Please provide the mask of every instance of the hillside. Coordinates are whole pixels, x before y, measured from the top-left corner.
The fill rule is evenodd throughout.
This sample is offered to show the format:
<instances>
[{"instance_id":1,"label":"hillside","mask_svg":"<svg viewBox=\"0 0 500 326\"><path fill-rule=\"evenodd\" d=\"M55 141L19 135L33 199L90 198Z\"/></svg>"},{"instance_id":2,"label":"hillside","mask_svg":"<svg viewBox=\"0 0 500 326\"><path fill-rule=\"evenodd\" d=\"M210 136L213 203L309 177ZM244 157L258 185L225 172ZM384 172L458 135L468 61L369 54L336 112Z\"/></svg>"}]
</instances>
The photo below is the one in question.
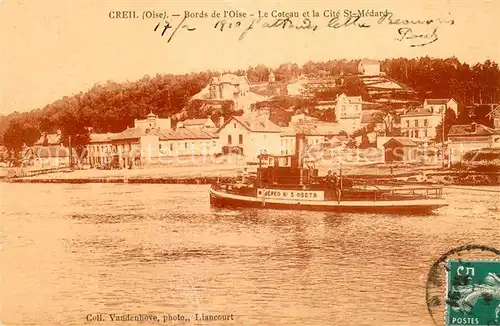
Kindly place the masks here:
<instances>
[{"instance_id":1,"label":"hillside","mask_svg":"<svg viewBox=\"0 0 500 326\"><path fill-rule=\"evenodd\" d=\"M87 126L98 132L119 132L133 124L134 119L144 117L151 110L160 117L173 116L180 118L194 118L205 117L210 114L223 115L233 114L227 103L210 104L202 105L203 110L198 110L200 103L189 104L191 97L202 90L214 74L207 71L185 75L158 74L154 77L147 76L135 82L117 83L110 81L104 84L99 84L86 91L70 96L66 96L40 109L25 113L14 113L7 116L0 116L0 133L4 135L3 139L18 139L15 144L5 144L11 146L18 146L20 142L29 144L39 137L41 131L53 132L60 128L65 136L85 132ZM416 91L415 97L420 100L427 98L454 98L463 105L486 102L497 102L500 98L500 71L497 63L488 61L470 66L455 59L435 59L426 57L417 59L388 59L381 62L381 68L386 74L387 78ZM357 60L335 60L315 63L311 61L300 67L296 64L286 63L272 70L276 77L275 85L265 86L270 69L263 65L234 72L239 74L246 73L250 81L254 84L252 91L261 95L282 97L284 87L288 82L301 76L312 79L336 79L341 71L347 75L356 75ZM370 90L354 76L343 86L349 95L362 95L363 99L370 100ZM336 88L327 88L314 95L317 100L330 99L340 91ZM293 111L297 112L306 108L294 105ZM7 129L11 129L5 138Z\"/></svg>"}]
</instances>

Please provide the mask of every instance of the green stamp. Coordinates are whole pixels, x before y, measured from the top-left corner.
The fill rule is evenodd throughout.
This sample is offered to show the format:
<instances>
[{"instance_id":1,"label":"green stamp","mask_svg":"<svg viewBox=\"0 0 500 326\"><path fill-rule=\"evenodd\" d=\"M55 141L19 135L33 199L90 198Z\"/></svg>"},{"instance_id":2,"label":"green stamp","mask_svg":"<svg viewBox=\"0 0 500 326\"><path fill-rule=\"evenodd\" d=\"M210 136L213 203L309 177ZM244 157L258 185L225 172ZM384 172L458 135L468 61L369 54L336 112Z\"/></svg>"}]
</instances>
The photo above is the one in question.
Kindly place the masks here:
<instances>
[{"instance_id":1,"label":"green stamp","mask_svg":"<svg viewBox=\"0 0 500 326\"><path fill-rule=\"evenodd\" d=\"M471 325L487 326L500 325L500 261L462 260L448 260L446 309L445 324L448 326Z\"/></svg>"}]
</instances>

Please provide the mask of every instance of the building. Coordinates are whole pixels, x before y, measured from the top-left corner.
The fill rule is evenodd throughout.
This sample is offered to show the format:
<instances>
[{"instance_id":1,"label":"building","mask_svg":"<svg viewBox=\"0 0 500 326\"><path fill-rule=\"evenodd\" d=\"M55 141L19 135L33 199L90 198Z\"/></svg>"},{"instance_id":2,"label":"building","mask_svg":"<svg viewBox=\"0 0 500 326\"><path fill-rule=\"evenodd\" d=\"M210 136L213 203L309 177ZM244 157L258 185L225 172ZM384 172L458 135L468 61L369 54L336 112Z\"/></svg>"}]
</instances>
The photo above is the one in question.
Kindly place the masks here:
<instances>
[{"instance_id":1,"label":"building","mask_svg":"<svg viewBox=\"0 0 500 326\"><path fill-rule=\"evenodd\" d=\"M47 146L35 146L26 148L21 154L21 161L26 165L30 166L34 170L41 170L68 167L70 166L70 152L69 148L59 145L51 145ZM74 151L72 154L74 161L76 158L76 154Z\"/></svg>"},{"instance_id":2,"label":"building","mask_svg":"<svg viewBox=\"0 0 500 326\"><path fill-rule=\"evenodd\" d=\"M61 130L59 130L54 134L49 134L43 131L40 137L34 144L34 146L49 146L60 145L62 141L62 135Z\"/></svg>"},{"instance_id":3,"label":"building","mask_svg":"<svg viewBox=\"0 0 500 326\"><path fill-rule=\"evenodd\" d=\"M385 125L383 121L382 123L381 112L382 111L373 109L371 110L363 110L361 114L360 123L360 128L365 128L367 129L373 127L373 130L377 132L381 132L385 130ZM390 115L386 115L385 119L390 119Z\"/></svg>"},{"instance_id":4,"label":"building","mask_svg":"<svg viewBox=\"0 0 500 326\"><path fill-rule=\"evenodd\" d=\"M225 74L220 76L212 78L208 86L210 94L209 98L213 100L230 100L234 102L234 106L235 110L242 110L246 109L244 100L248 95L250 87L250 82L246 76L239 76L232 74Z\"/></svg>"},{"instance_id":5,"label":"building","mask_svg":"<svg viewBox=\"0 0 500 326\"><path fill-rule=\"evenodd\" d=\"M122 132L113 136L111 141L112 145L112 162L116 163L121 168L128 168L132 166L142 166L142 159L155 159L160 156L159 149L159 137L161 134L159 128L150 128L144 129L136 127L128 128Z\"/></svg>"},{"instance_id":6,"label":"building","mask_svg":"<svg viewBox=\"0 0 500 326\"><path fill-rule=\"evenodd\" d=\"M150 112L146 117L146 119L141 120L135 119L134 122L134 128L137 128L145 130L146 129L153 129L157 128L164 129L171 129L172 125L171 124L171 118L160 118L156 115L150 111Z\"/></svg>"},{"instance_id":7,"label":"building","mask_svg":"<svg viewBox=\"0 0 500 326\"><path fill-rule=\"evenodd\" d=\"M159 139L159 151L161 156L176 157L176 158L190 156L210 156L222 152L218 142L219 137L216 128L208 128L204 126L194 127L188 127L178 124L175 130L162 130Z\"/></svg>"},{"instance_id":8,"label":"building","mask_svg":"<svg viewBox=\"0 0 500 326\"><path fill-rule=\"evenodd\" d=\"M493 124L495 129L500 129L500 105L495 106L497 107L492 108L490 112L485 116L490 119L490 120Z\"/></svg>"},{"instance_id":9,"label":"building","mask_svg":"<svg viewBox=\"0 0 500 326\"><path fill-rule=\"evenodd\" d=\"M450 99L425 99L423 105L424 109L425 109L433 113L441 114L449 109L453 110L453 113L454 111L456 117L458 117L458 103L452 98Z\"/></svg>"},{"instance_id":10,"label":"building","mask_svg":"<svg viewBox=\"0 0 500 326\"><path fill-rule=\"evenodd\" d=\"M87 150L87 162L92 166L111 163L111 161L113 154L113 147L112 143L113 137L117 135L116 133L91 133L89 143L86 148Z\"/></svg>"},{"instance_id":11,"label":"building","mask_svg":"<svg viewBox=\"0 0 500 326\"><path fill-rule=\"evenodd\" d=\"M362 109L363 104L361 96L348 96L344 94L339 95L335 101L335 117L340 127L343 130L348 133L352 133L360 128L360 121Z\"/></svg>"},{"instance_id":12,"label":"building","mask_svg":"<svg viewBox=\"0 0 500 326\"><path fill-rule=\"evenodd\" d=\"M270 83L274 83L275 81L275 76L272 70L271 70L268 76L268 82Z\"/></svg>"},{"instance_id":13,"label":"building","mask_svg":"<svg viewBox=\"0 0 500 326\"><path fill-rule=\"evenodd\" d=\"M177 123L176 128L182 128L180 127L191 128L196 128L194 129L201 128L216 128L216 126L213 120L209 117L208 118L202 119L188 119Z\"/></svg>"},{"instance_id":14,"label":"building","mask_svg":"<svg viewBox=\"0 0 500 326\"><path fill-rule=\"evenodd\" d=\"M465 152L476 149L489 148L500 148L500 131L480 124L472 123L469 125L453 125L450 129L448 135L448 147L450 151L450 156L452 156L454 161L460 160Z\"/></svg>"},{"instance_id":15,"label":"building","mask_svg":"<svg viewBox=\"0 0 500 326\"><path fill-rule=\"evenodd\" d=\"M257 159L258 155L265 153L272 155L279 155L281 151L280 142L281 129L269 120L268 116L258 116L254 114L249 116L234 116L227 120L218 130L219 139L220 145L223 151L233 152L237 152L242 154L252 161Z\"/></svg>"},{"instance_id":16,"label":"building","mask_svg":"<svg viewBox=\"0 0 500 326\"><path fill-rule=\"evenodd\" d=\"M335 147L341 145L348 138L340 131L342 131L338 123L319 121L317 119L305 116L307 117L292 120L288 127L282 128L281 139L281 155L293 155L295 152L295 142L297 134L304 134L305 136L306 151L318 151ZM301 115L297 115L293 117L303 116Z\"/></svg>"},{"instance_id":17,"label":"building","mask_svg":"<svg viewBox=\"0 0 500 326\"><path fill-rule=\"evenodd\" d=\"M287 85L287 94L290 96L301 96L305 95L306 89L305 85L305 81L300 79L296 81Z\"/></svg>"},{"instance_id":18,"label":"building","mask_svg":"<svg viewBox=\"0 0 500 326\"><path fill-rule=\"evenodd\" d=\"M436 139L436 127L441 123L443 118L442 111L431 109L428 107L420 107L410 111L401 115L401 130L402 134L411 139L419 141L427 142L432 139Z\"/></svg>"},{"instance_id":19,"label":"building","mask_svg":"<svg viewBox=\"0 0 500 326\"><path fill-rule=\"evenodd\" d=\"M251 84L246 76L239 76L232 74L225 74L213 77L206 87L192 97L190 103L194 102L196 100L201 103L201 108L207 104L213 106L227 102L232 103L232 109L237 111L241 110L245 112L249 112L252 104L270 99L269 97L258 94L250 90Z\"/></svg>"},{"instance_id":20,"label":"building","mask_svg":"<svg viewBox=\"0 0 500 326\"><path fill-rule=\"evenodd\" d=\"M359 62L358 67L358 72L362 75L371 76L380 75L380 65L379 61L375 60L367 59L363 59Z\"/></svg>"},{"instance_id":21,"label":"building","mask_svg":"<svg viewBox=\"0 0 500 326\"><path fill-rule=\"evenodd\" d=\"M387 142L383 144L384 150L384 163L405 162L409 162L414 161L418 159L418 144L410 139L402 137L391 137Z\"/></svg>"}]
</instances>

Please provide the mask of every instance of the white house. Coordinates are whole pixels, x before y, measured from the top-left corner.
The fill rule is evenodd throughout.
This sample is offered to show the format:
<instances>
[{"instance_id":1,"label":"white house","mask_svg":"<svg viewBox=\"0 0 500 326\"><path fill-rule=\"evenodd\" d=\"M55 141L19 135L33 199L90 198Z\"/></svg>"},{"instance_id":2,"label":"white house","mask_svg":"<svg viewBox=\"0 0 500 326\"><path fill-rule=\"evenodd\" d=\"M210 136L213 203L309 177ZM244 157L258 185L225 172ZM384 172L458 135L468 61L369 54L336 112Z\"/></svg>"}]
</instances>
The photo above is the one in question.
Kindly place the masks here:
<instances>
[{"instance_id":1,"label":"white house","mask_svg":"<svg viewBox=\"0 0 500 326\"><path fill-rule=\"evenodd\" d=\"M367 59L363 59L359 62L358 67L358 72L363 75L367 76L371 76L380 75L380 65L379 61L375 60Z\"/></svg>"},{"instance_id":2,"label":"white house","mask_svg":"<svg viewBox=\"0 0 500 326\"><path fill-rule=\"evenodd\" d=\"M458 117L458 103L452 98L450 99L425 99L423 106L424 108L432 113L436 113L441 114L445 109L444 113L448 109L449 109L453 110L456 116Z\"/></svg>"},{"instance_id":3,"label":"white house","mask_svg":"<svg viewBox=\"0 0 500 326\"><path fill-rule=\"evenodd\" d=\"M361 96L347 96L343 93L336 98L335 105L335 116L340 128L348 133L351 133L360 128L361 117L362 111L362 105L363 105Z\"/></svg>"},{"instance_id":4,"label":"white house","mask_svg":"<svg viewBox=\"0 0 500 326\"><path fill-rule=\"evenodd\" d=\"M283 130L269 120L267 116L254 116L234 116L227 120L218 131L219 139L219 143L222 148L226 147L231 151L236 149L251 161L257 160L258 155L264 152L271 155L279 155L281 150L280 145L280 135Z\"/></svg>"},{"instance_id":5,"label":"white house","mask_svg":"<svg viewBox=\"0 0 500 326\"><path fill-rule=\"evenodd\" d=\"M401 115L401 132L407 137L414 140L420 140L425 142L436 138L436 128L442 121L442 113L438 110L431 110L425 107L420 107Z\"/></svg>"},{"instance_id":6,"label":"white house","mask_svg":"<svg viewBox=\"0 0 500 326\"><path fill-rule=\"evenodd\" d=\"M161 155L164 156L176 158L184 156L210 156L220 152L221 149L218 143L218 136L216 133L216 128L196 127L192 127L179 126L174 130L164 130L159 137L159 141L158 148Z\"/></svg>"}]
</instances>

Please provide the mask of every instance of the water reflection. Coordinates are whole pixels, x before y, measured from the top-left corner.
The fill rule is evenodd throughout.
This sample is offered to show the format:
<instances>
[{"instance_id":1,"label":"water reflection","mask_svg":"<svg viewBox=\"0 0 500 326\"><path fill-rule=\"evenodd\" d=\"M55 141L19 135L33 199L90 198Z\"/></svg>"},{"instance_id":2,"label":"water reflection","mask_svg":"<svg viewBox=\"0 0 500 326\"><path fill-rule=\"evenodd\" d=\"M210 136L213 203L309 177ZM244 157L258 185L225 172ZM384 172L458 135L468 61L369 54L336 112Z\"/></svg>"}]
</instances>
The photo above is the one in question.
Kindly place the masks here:
<instances>
[{"instance_id":1,"label":"water reflection","mask_svg":"<svg viewBox=\"0 0 500 326\"><path fill-rule=\"evenodd\" d=\"M85 314L98 312L107 313L232 313L238 318L234 325L374 325L432 325L425 303L425 282L430 265L446 250L466 243L478 243L500 248L498 214L493 209L498 199L491 193L478 194L459 190L449 191L450 206L430 216L392 216L369 214L342 214L318 212L255 210L222 210L209 208L207 186L171 185L39 185L3 184L2 188L3 208L3 226L1 235L3 279L1 293L4 298L2 319L5 324L37 324L82 325ZM17 199L21 196L29 199L29 205Z\"/></svg>"}]
</instances>

